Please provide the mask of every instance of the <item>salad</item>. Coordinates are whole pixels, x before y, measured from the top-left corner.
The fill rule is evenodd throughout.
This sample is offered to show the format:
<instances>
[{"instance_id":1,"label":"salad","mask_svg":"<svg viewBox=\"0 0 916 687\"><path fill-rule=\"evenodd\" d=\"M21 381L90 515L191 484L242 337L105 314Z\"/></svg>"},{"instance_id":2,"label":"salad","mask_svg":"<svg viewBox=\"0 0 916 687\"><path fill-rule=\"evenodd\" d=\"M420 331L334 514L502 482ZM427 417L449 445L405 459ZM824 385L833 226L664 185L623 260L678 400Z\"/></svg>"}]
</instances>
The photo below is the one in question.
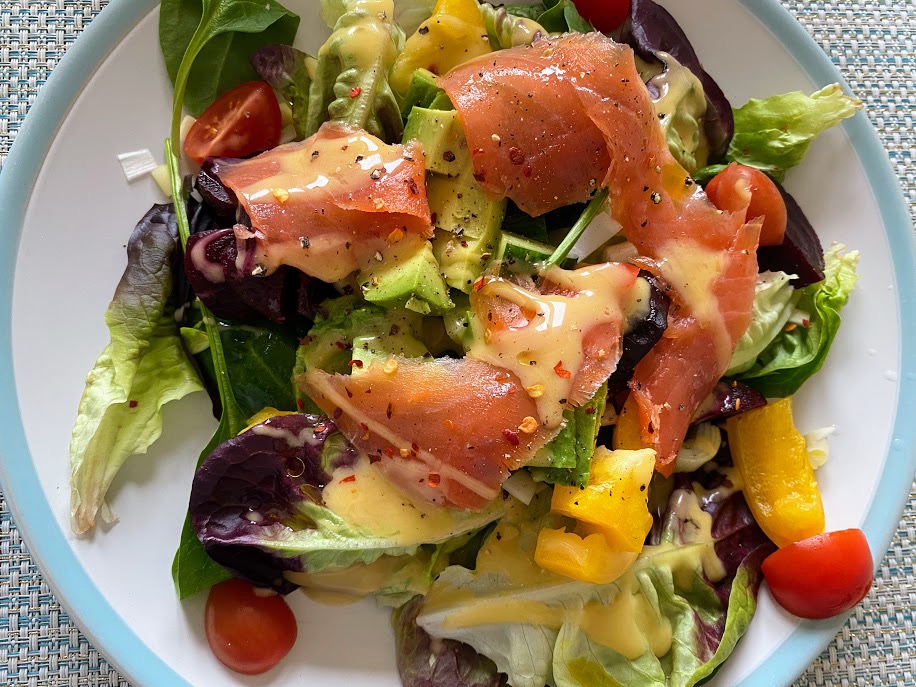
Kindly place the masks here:
<instances>
[{"instance_id":1,"label":"salad","mask_svg":"<svg viewBox=\"0 0 916 687\"><path fill-rule=\"evenodd\" d=\"M816 92L770 95L733 108L674 18L653 0L555 0L503 7L471 0L320 0L331 35L314 55L293 47L301 19L274 0L162 0L161 51L174 87L174 113L163 166L150 170L172 202L155 205L136 225L127 247L127 266L105 317L112 338L88 377L71 442L72 525L77 534L114 519L105 494L125 459L145 451L162 433L162 406L196 391L209 392L219 428L201 453L171 573L180 599L207 592L206 631L215 655L233 670L256 675L276 665L295 643L297 623L283 596L300 591L333 604L371 597L391 611L404 687L693 686L713 675L748 629L763 579L788 613L822 619L853 608L871 588L873 561L861 530L829 531L815 473L827 460L829 427L802 434L793 421L792 396L823 365L856 279L857 252L823 244L783 182L820 133L856 113L862 104L833 83Z\"/></svg>"}]
</instances>

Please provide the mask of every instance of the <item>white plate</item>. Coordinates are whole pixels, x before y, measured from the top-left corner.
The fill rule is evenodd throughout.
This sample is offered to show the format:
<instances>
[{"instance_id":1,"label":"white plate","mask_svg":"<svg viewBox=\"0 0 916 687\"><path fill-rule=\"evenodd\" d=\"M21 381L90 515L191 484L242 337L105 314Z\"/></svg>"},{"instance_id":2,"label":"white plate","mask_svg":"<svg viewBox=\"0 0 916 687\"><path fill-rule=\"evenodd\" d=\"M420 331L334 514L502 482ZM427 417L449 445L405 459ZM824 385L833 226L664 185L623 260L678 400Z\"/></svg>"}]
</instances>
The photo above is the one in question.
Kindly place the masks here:
<instances>
[{"instance_id":1,"label":"white plate","mask_svg":"<svg viewBox=\"0 0 916 687\"><path fill-rule=\"evenodd\" d=\"M368 604L329 609L292 594L301 632L293 654L265 677L245 678L225 670L210 653L202 634L202 596L180 605L174 596L169 569L184 514L196 457L214 429L203 394L166 409L166 435L147 455L129 460L110 493L120 524L87 540L73 537L68 526L68 440L85 375L109 337L102 317L124 265L124 245L135 223L153 202L163 201L150 180L127 185L116 155L145 147L159 153L168 129L171 92L158 49L155 0L115 0L92 24L55 71L23 127L0 182L0 203L6 217L0 238L0 323L0 383L3 481L18 524L47 579L80 626L137 687L159 685L398 685L388 614ZM831 461L819 474L830 529L862 525L879 560L897 524L914 472L912 420L915 416L913 234L895 180L877 139L862 115L823 136L787 182L826 243L837 240L863 251L860 285L844 313L844 324L824 371L807 384L797 403L797 420L803 430L835 423ZM840 78L822 52L775 0L696 0L690 4L669 2L706 64L733 102L796 89L810 91ZM777 609L765 590L752 629L713 683L722 686L788 685L832 638L843 620L802 624ZM314 48L324 34L314 0L286 3L303 16L301 42Z\"/></svg>"}]
</instances>

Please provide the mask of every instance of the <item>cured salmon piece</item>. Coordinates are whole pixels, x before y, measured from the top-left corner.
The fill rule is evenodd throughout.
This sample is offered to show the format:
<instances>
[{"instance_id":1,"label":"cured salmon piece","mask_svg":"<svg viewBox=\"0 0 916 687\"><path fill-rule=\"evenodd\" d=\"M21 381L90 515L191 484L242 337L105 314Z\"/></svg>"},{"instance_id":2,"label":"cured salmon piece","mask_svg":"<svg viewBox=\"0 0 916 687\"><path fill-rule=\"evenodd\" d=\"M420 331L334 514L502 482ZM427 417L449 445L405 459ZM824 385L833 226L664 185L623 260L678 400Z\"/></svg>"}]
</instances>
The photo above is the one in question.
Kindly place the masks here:
<instances>
[{"instance_id":1,"label":"cured salmon piece","mask_svg":"<svg viewBox=\"0 0 916 687\"><path fill-rule=\"evenodd\" d=\"M317 369L310 369L297 380L305 391L332 418L351 442L377 462L390 479L403 490L438 505L480 510L497 497L510 470L521 466L556 433L536 425L537 407L513 373L476 360L392 358L388 360L376 360L352 375L333 375Z\"/></svg>"},{"instance_id":2,"label":"cured salmon piece","mask_svg":"<svg viewBox=\"0 0 916 687\"><path fill-rule=\"evenodd\" d=\"M615 370L621 354L624 322L636 303L631 302L631 292L639 271L635 266L607 263L569 271L556 268L548 271L539 290L532 284L523 286L498 278L485 278L471 295L475 338L468 356L511 370L522 382L536 400L541 421L547 427L558 427L563 421L563 410L587 403Z\"/></svg>"},{"instance_id":3,"label":"cured salmon piece","mask_svg":"<svg viewBox=\"0 0 916 687\"><path fill-rule=\"evenodd\" d=\"M599 187L608 187L612 213L641 257L634 261L672 286L673 304L665 337L637 367L630 387L639 404L644 442L657 451L657 470L669 475L696 407L711 391L727 367L734 346L750 322L760 224L745 222L745 212L719 212L671 155L648 93L638 74L631 49L597 33L538 39L531 46L502 51L458 67L439 81L461 114L479 181L491 193L508 196L533 216L586 198Z\"/></svg>"},{"instance_id":4,"label":"cured salmon piece","mask_svg":"<svg viewBox=\"0 0 916 687\"><path fill-rule=\"evenodd\" d=\"M283 145L248 160L217 162L214 169L223 183L233 190L253 223L251 232L237 224L236 231L240 246L249 244L243 240L255 238L253 251L240 251L239 260L253 276L268 275L282 265L289 265L326 282L339 281L360 267L389 242L410 233L425 239L433 236L425 183L425 164L420 144L390 145L367 133L338 123L328 123L306 141Z\"/></svg>"}]
</instances>

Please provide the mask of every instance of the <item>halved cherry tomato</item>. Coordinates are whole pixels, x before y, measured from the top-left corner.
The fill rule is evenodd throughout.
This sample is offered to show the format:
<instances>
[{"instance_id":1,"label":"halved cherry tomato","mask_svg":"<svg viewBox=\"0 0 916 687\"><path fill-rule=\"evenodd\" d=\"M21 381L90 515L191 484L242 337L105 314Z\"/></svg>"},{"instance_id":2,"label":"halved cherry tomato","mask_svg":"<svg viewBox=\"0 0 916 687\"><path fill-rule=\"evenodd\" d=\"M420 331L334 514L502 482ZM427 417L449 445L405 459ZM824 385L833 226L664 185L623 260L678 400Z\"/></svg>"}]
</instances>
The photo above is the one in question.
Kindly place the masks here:
<instances>
[{"instance_id":1,"label":"halved cherry tomato","mask_svg":"<svg viewBox=\"0 0 916 687\"><path fill-rule=\"evenodd\" d=\"M628 16L630 11L631 0L576 0L575 5L580 14L591 23L598 30L604 32L610 32L622 25Z\"/></svg>"},{"instance_id":2,"label":"halved cherry tomato","mask_svg":"<svg viewBox=\"0 0 916 687\"><path fill-rule=\"evenodd\" d=\"M184 142L184 152L199 164L206 158L215 156L242 157L276 147L280 141L282 129L282 116L276 96L268 84L258 81L251 81L240 85L226 92L207 108L191 128Z\"/></svg>"},{"instance_id":3,"label":"halved cherry tomato","mask_svg":"<svg viewBox=\"0 0 916 687\"><path fill-rule=\"evenodd\" d=\"M766 247L783 244L787 223L787 209L781 194L773 181L762 172L752 167L731 162L725 169L714 177L707 185L705 189L708 198L718 209L733 212L739 211L747 207L747 220L763 216L764 220L759 244Z\"/></svg>"},{"instance_id":4,"label":"halved cherry tomato","mask_svg":"<svg viewBox=\"0 0 916 687\"><path fill-rule=\"evenodd\" d=\"M792 614L802 618L819 619L832 617L852 608L866 596L873 582L873 560L864 533L857 528L820 534L782 548L763 561L762 570L772 593L779 604Z\"/></svg>"},{"instance_id":5,"label":"halved cherry tomato","mask_svg":"<svg viewBox=\"0 0 916 687\"><path fill-rule=\"evenodd\" d=\"M238 579L231 579L214 586L210 591L205 610L205 626L207 639L213 652L219 660L232 670L242 674L251 675L261 674L273 667L290 651L297 637L297 625L294 615L282 596L267 590L258 589L249 583Z\"/></svg>"}]
</instances>

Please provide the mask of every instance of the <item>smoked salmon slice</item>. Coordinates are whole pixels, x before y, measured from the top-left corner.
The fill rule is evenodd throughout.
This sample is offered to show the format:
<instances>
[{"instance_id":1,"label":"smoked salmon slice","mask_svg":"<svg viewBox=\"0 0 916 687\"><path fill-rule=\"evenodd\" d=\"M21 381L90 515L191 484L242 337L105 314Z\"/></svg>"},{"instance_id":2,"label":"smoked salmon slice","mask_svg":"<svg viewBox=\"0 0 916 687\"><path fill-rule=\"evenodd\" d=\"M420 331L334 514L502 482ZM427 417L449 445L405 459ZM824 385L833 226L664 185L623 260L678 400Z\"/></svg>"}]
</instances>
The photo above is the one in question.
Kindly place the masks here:
<instances>
[{"instance_id":1,"label":"smoked salmon slice","mask_svg":"<svg viewBox=\"0 0 916 687\"><path fill-rule=\"evenodd\" d=\"M433 235L426 193L424 158L419 144L389 145L367 133L338 123L327 123L313 136L301 142L282 145L246 161L217 161L214 169L221 181L235 192L243 209L251 217L252 231L236 224L240 247L246 239L256 239L253 254L241 251L239 259L255 277L269 274L282 265L289 265L326 282L336 282L358 269L389 243L411 233L425 239Z\"/></svg>"},{"instance_id":2,"label":"smoked salmon slice","mask_svg":"<svg viewBox=\"0 0 916 687\"><path fill-rule=\"evenodd\" d=\"M521 466L556 433L537 426L537 407L514 374L489 364L467 358L426 360L402 357L374 360L352 375L330 374L318 369L309 369L299 379L299 384L355 445L369 456L403 491L436 504L479 511L497 497L510 470Z\"/></svg>"},{"instance_id":3,"label":"smoked salmon slice","mask_svg":"<svg viewBox=\"0 0 916 687\"><path fill-rule=\"evenodd\" d=\"M537 39L532 45L493 53L454 69L440 81L463 120L478 180L491 193L510 197L521 208L533 216L588 198L597 188L608 187L612 213L642 257L636 261L672 287L674 303L665 337L637 367L630 387L639 404L644 441L657 451L657 470L669 475L697 405L708 395L726 369L735 344L749 324L754 293L759 223L745 223L745 212L727 213L717 210L670 153L650 97L636 69L632 50L598 33Z\"/></svg>"}]
</instances>

